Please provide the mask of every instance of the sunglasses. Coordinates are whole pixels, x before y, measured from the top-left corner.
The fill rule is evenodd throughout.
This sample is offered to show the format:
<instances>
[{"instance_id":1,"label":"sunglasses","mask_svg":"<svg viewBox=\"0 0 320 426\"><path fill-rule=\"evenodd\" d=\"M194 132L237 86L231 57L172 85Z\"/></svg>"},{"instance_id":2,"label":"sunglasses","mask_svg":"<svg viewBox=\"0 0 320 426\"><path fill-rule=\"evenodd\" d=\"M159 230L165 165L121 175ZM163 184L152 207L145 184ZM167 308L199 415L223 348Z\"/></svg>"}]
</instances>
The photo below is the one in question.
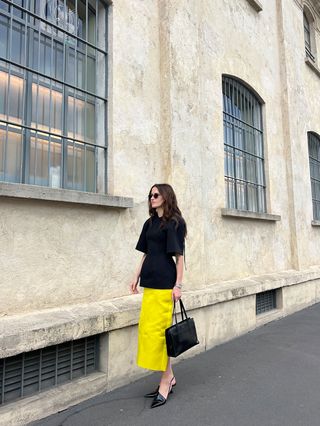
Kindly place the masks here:
<instances>
[{"instance_id":1,"label":"sunglasses","mask_svg":"<svg viewBox=\"0 0 320 426\"><path fill-rule=\"evenodd\" d=\"M161 195L158 193L152 193L154 194L150 194L149 193L148 198L150 201L152 197L155 199L156 199Z\"/></svg>"}]
</instances>

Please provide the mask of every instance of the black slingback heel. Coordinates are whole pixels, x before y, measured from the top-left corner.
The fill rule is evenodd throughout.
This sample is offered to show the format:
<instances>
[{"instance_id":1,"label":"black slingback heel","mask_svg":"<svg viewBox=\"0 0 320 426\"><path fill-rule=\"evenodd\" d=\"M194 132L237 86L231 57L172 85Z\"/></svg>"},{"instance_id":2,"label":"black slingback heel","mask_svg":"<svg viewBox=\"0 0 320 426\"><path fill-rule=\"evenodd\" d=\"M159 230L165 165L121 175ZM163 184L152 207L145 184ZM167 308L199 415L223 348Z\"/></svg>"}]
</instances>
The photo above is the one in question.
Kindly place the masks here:
<instances>
[{"instance_id":1,"label":"black slingback heel","mask_svg":"<svg viewBox=\"0 0 320 426\"><path fill-rule=\"evenodd\" d=\"M166 403L170 393L172 393L172 389L173 385L171 383L174 378L175 377L173 377L170 382L169 386L169 390L166 398L159 392L158 391L156 396L155 396L150 408L155 408L165 404Z\"/></svg>"},{"instance_id":2,"label":"black slingback heel","mask_svg":"<svg viewBox=\"0 0 320 426\"><path fill-rule=\"evenodd\" d=\"M157 389L153 391L144 395L145 398L153 398L157 395L159 390L159 386L156 388ZM176 384L175 382L172 386L172 388L175 386L176 386ZM171 389L169 393L171 393L174 391Z\"/></svg>"}]
</instances>

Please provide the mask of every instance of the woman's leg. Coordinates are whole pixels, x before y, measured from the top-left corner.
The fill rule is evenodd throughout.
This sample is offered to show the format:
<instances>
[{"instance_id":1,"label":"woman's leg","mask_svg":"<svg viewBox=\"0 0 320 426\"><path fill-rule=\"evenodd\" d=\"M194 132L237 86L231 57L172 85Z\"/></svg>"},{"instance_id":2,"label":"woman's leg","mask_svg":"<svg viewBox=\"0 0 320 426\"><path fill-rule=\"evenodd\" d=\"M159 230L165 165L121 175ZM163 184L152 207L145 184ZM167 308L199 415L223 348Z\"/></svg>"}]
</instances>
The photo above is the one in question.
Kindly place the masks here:
<instances>
[{"instance_id":1,"label":"woman's leg","mask_svg":"<svg viewBox=\"0 0 320 426\"><path fill-rule=\"evenodd\" d=\"M166 398L167 398L170 386L174 385L176 382L174 378L173 380L174 375L172 370L170 358L168 358L167 368L166 369L163 373L160 382L159 389L159 393Z\"/></svg>"}]
</instances>

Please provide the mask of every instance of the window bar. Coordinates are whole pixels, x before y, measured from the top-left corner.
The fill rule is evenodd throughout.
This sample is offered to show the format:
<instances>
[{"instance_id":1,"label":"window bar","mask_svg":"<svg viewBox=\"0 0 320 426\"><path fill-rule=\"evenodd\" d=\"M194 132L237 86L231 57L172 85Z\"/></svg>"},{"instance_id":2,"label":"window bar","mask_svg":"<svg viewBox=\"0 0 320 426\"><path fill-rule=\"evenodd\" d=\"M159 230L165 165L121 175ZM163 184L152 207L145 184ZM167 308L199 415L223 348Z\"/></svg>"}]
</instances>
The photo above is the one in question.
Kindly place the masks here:
<instances>
[{"instance_id":1,"label":"window bar","mask_svg":"<svg viewBox=\"0 0 320 426\"><path fill-rule=\"evenodd\" d=\"M88 347L87 342L87 338L85 338L84 341L85 346L84 355L84 374L86 377L87 373L87 353Z\"/></svg>"},{"instance_id":2,"label":"window bar","mask_svg":"<svg viewBox=\"0 0 320 426\"><path fill-rule=\"evenodd\" d=\"M69 50L66 49L66 35L63 31L63 65L62 78L63 82L62 87L62 98L61 119L63 130L62 128L61 149L61 173L60 171L61 187L67 187L68 171L67 164L68 158L67 151L68 139L62 135L68 136L68 124L69 92L70 88L66 84L66 67L68 66L69 56ZM65 6L66 0L65 0L64 4ZM68 51L68 56L66 55Z\"/></svg>"},{"instance_id":3,"label":"window bar","mask_svg":"<svg viewBox=\"0 0 320 426\"><path fill-rule=\"evenodd\" d=\"M56 345L56 354L55 369L55 385L59 384L58 383L58 345Z\"/></svg>"},{"instance_id":4,"label":"window bar","mask_svg":"<svg viewBox=\"0 0 320 426\"><path fill-rule=\"evenodd\" d=\"M100 148L106 150L107 150L107 147L106 146L98 145L95 144L87 141L84 142L82 139L74 138L65 134L63 134L64 137L76 142L88 145L94 147ZM24 129L31 130L35 132L38 130L34 127L20 124L22 125L19 126L22 127ZM2 120L0 121L7 125L11 125L16 126L16 123L12 121ZM49 132L52 136L56 136L57 135L53 132L50 132L48 131L45 133L49 135Z\"/></svg>"},{"instance_id":5,"label":"window bar","mask_svg":"<svg viewBox=\"0 0 320 426\"><path fill-rule=\"evenodd\" d=\"M40 351L39 358L40 356L39 363L39 373L38 388L39 393L41 390L41 384L42 372L43 356L43 349L40 349Z\"/></svg>"},{"instance_id":6,"label":"window bar","mask_svg":"<svg viewBox=\"0 0 320 426\"><path fill-rule=\"evenodd\" d=\"M21 128L21 143L22 145L20 161L20 182L23 183L25 182L25 170L26 146L26 141L27 135L25 129ZM23 70L23 78L22 101L22 110L21 115L22 113L21 123L25 125L26 109L26 102L28 102L27 93L27 74L26 70ZM28 46L29 48L29 43L27 43L28 37L28 16L25 12L24 29L24 34L25 38L24 43L25 61L24 65L26 66L28 65L29 51ZM28 6L28 2L26 2L26 7ZM30 3L29 6L30 9Z\"/></svg>"},{"instance_id":7,"label":"window bar","mask_svg":"<svg viewBox=\"0 0 320 426\"><path fill-rule=\"evenodd\" d=\"M225 114L231 118L229 119L233 119L240 123L239 124L244 124L249 127L250 127L255 130L260 131L258 132L262 133L262 130L255 127L253 125L248 123L244 121L240 118L232 113L225 112L227 113ZM234 101L234 98L231 98L233 104Z\"/></svg>"},{"instance_id":8,"label":"window bar","mask_svg":"<svg viewBox=\"0 0 320 426\"><path fill-rule=\"evenodd\" d=\"M34 147L34 178L33 180L35 185L37 182L37 178L36 180L37 174L37 170L38 148L38 139L39 117L39 88L40 84L39 83L40 79L38 73L37 77L36 90L36 98L35 102L36 108L36 121L35 126L36 128L34 142L35 140ZM38 21L39 25L38 34L38 69L40 69L40 63L41 41L41 23L42 22ZM44 61L45 59L45 44L44 46Z\"/></svg>"},{"instance_id":9,"label":"window bar","mask_svg":"<svg viewBox=\"0 0 320 426\"><path fill-rule=\"evenodd\" d=\"M9 6L10 14L10 25L7 49L8 55L9 58L12 59L12 47L13 19L13 5ZM8 81L7 89L6 110L6 115L8 121L9 119L10 97L10 90L11 84L10 86L11 74L11 64L9 63L8 71L7 76L7 83ZM8 145L9 131L9 127L7 124L6 129L5 143L4 154L4 180L6 180L7 158Z\"/></svg>"},{"instance_id":10,"label":"window bar","mask_svg":"<svg viewBox=\"0 0 320 426\"><path fill-rule=\"evenodd\" d=\"M263 190L263 203L264 203L263 207L263 211L266 211L267 209L266 189L265 191L266 184L265 169L264 165L265 163L264 159L265 157L264 151L265 151L263 140L263 126L262 113L262 109L260 108L258 112L258 117L260 122L259 125L259 129L261 132L261 151L262 161L261 159L262 167L262 184L264 189Z\"/></svg>"},{"instance_id":11,"label":"window bar","mask_svg":"<svg viewBox=\"0 0 320 426\"><path fill-rule=\"evenodd\" d=\"M1 361L3 361L3 365L2 378L2 385L1 400L1 404L5 403L4 402L5 386L5 382L6 376L5 378L6 364L6 360L5 358Z\"/></svg>"},{"instance_id":12,"label":"window bar","mask_svg":"<svg viewBox=\"0 0 320 426\"><path fill-rule=\"evenodd\" d=\"M48 186L52 186L52 178L51 181L51 185L50 182L51 160L51 135L52 129L51 131L52 124L51 126L52 112L52 105L53 101L52 94L52 78L50 78L50 87L49 91L50 95L49 104L49 131L48 138L49 136L48 147ZM53 40L53 36L51 33L51 45L50 66L50 77L52 77L53 69L54 71L53 56L53 46L54 44Z\"/></svg>"},{"instance_id":13,"label":"window bar","mask_svg":"<svg viewBox=\"0 0 320 426\"><path fill-rule=\"evenodd\" d=\"M257 156L259 155L252 154L252 157L262 160L263 160L263 157L261 156ZM238 151L242 153L243 153L247 152L245 151L244 150L240 148L236 148L237 150ZM227 143L225 143L226 146L232 147L234 146ZM231 121L230 124L232 124ZM235 124L234 126L236 126Z\"/></svg>"},{"instance_id":14,"label":"window bar","mask_svg":"<svg viewBox=\"0 0 320 426\"><path fill-rule=\"evenodd\" d=\"M88 88L88 46L86 43L85 47L85 89L87 92ZM87 106L88 102L87 93L85 93L84 110L85 117L84 118L84 140L88 139L87 138ZM86 0L86 42L89 40L89 21L88 16L89 12L88 7L88 0ZM84 175L83 190L86 191L86 158L86 145L84 145Z\"/></svg>"},{"instance_id":15,"label":"window bar","mask_svg":"<svg viewBox=\"0 0 320 426\"><path fill-rule=\"evenodd\" d=\"M231 180L233 180L234 190L233 188L234 195L234 199L235 207L237 210L238 206L237 187L236 176L236 166L235 147L235 136L234 131L235 133L234 125L234 121L232 124L232 129L233 151L233 157L232 161L233 165L233 174L234 178Z\"/></svg>"},{"instance_id":16,"label":"window bar","mask_svg":"<svg viewBox=\"0 0 320 426\"><path fill-rule=\"evenodd\" d=\"M9 60L5 58L1 58L2 61L12 65L21 69L23 69L41 77L46 78L47 78L46 74L41 72L39 72L29 67L26 67L21 64L15 62L11 60ZM64 80L63 84L68 87L81 92L85 94L85 90L81 88L71 84ZM107 99L97 94L88 91L87 94L105 102L107 101ZM52 78L53 82L55 82L61 84L61 80L60 80L56 78Z\"/></svg>"},{"instance_id":17,"label":"window bar","mask_svg":"<svg viewBox=\"0 0 320 426\"><path fill-rule=\"evenodd\" d=\"M73 351L74 347L74 343L72 340L71 344L70 353L70 380L72 380L73 376L73 363L74 349Z\"/></svg>"},{"instance_id":18,"label":"window bar","mask_svg":"<svg viewBox=\"0 0 320 426\"><path fill-rule=\"evenodd\" d=\"M79 87L79 78L78 59L78 55L79 41L75 39L74 40L74 62L75 66L74 71L74 84ZM76 131L80 129L78 129L79 124L78 120L78 116L76 106L76 101L78 93L74 90L73 116L74 119L73 134L74 139L76 136ZM73 149L72 162L73 166L72 171L72 189L75 189L75 172L76 168L75 155L75 143L73 140ZM76 1L76 9L75 14L77 18L78 15L78 5L77 0ZM78 131L79 136L80 132ZM81 119L80 122L81 124Z\"/></svg>"},{"instance_id":19,"label":"window bar","mask_svg":"<svg viewBox=\"0 0 320 426\"><path fill-rule=\"evenodd\" d=\"M104 120L105 124L104 141L105 148L104 153L104 192L107 193L108 191L108 148L108 114L107 101L104 101L103 105L104 111ZM108 26L109 18L108 20L109 8L107 7L102 14L104 18L105 26L105 33L107 37L105 37L105 49L107 53L103 56L104 60L104 69L105 73L104 86L104 95L106 98L108 91L108 86L109 76L108 71L109 67L107 65L108 47L109 49L108 42L109 38L108 37L109 31ZM95 190L97 193L97 187L98 165L98 156L96 156L95 171ZM99 30L98 35L99 37ZM98 6L99 9L99 3Z\"/></svg>"},{"instance_id":20,"label":"window bar","mask_svg":"<svg viewBox=\"0 0 320 426\"><path fill-rule=\"evenodd\" d=\"M75 178L76 166L75 149L75 143L73 140L72 157L72 165L73 163L72 170L72 189L75 189Z\"/></svg>"},{"instance_id":21,"label":"window bar","mask_svg":"<svg viewBox=\"0 0 320 426\"><path fill-rule=\"evenodd\" d=\"M22 360L21 377L21 383L20 396L23 397L24 395L24 378L25 362L25 353L23 353L22 356Z\"/></svg>"},{"instance_id":22,"label":"window bar","mask_svg":"<svg viewBox=\"0 0 320 426\"><path fill-rule=\"evenodd\" d=\"M99 11L98 13L99 4L98 0L96 0L96 5L95 10L96 14L95 21L95 45L98 46L98 15ZM97 51L95 51L95 58L97 61Z\"/></svg>"}]
</instances>

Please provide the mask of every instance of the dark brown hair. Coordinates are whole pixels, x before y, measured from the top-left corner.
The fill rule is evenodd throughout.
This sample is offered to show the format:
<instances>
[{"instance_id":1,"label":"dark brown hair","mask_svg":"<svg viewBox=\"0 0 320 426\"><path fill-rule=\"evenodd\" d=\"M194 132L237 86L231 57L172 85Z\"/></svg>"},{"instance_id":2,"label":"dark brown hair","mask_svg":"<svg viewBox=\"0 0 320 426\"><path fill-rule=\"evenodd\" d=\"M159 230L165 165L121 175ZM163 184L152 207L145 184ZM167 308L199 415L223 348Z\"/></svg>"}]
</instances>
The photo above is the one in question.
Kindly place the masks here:
<instances>
[{"instance_id":1,"label":"dark brown hair","mask_svg":"<svg viewBox=\"0 0 320 426\"><path fill-rule=\"evenodd\" d=\"M149 195L150 196L153 188L156 187L164 200L163 207L162 205L163 210L162 223L164 224L173 219L176 223L176 228L182 222L185 226L185 237L187 234L187 228L186 223L182 215L177 203L177 199L174 191L171 185L163 183L164 184L155 184L150 188ZM151 201L149 198L148 204L150 217L152 218L156 213L156 209L152 208Z\"/></svg>"}]
</instances>

